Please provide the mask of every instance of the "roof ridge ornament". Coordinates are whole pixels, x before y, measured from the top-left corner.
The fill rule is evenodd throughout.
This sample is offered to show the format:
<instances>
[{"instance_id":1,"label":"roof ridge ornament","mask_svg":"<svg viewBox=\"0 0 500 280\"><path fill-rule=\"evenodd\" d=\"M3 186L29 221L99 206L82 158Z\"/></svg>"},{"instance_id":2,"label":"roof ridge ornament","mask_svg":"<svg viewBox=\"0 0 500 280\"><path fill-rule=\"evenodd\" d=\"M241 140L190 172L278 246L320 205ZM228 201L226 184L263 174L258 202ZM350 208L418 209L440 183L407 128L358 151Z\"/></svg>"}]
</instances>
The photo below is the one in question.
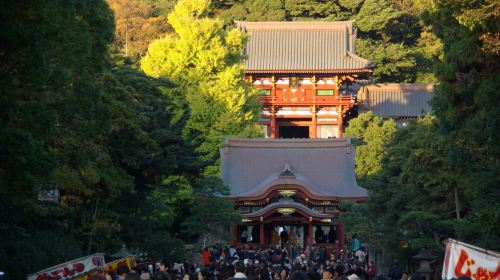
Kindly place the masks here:
<instances>
[{"instance_id":1,"label":"roof ridge ornament","mask_svg":"<svg viewBox=\"0 0 500 280\"><path fill-rule=\"evenodd\" d=\"M295 179L295 175L291 168L290 164L287 161L287 164L286 162L282 171L279 176L281 178L290 178Z\"/></svg>"}]
</instances>

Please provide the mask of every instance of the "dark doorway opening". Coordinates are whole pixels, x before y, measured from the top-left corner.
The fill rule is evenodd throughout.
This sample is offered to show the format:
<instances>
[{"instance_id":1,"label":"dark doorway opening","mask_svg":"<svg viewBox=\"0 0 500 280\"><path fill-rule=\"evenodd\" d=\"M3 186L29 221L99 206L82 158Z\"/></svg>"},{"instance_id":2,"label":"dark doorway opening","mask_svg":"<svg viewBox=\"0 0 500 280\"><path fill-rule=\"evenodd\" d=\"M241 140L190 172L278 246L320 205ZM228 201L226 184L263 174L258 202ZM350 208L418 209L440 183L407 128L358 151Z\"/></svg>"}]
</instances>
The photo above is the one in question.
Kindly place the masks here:
<instances>
[{"instance_id":1,"label":"dark doorway opening","mask_svg":"<svg viewBox=\"0 0 500 280\"><path fill-rule=\"evenodd\" d=\"M280 126L279 129L279 137L282 138L309 138L309 127L307 126Z\"/></svg>"}]
</instances>

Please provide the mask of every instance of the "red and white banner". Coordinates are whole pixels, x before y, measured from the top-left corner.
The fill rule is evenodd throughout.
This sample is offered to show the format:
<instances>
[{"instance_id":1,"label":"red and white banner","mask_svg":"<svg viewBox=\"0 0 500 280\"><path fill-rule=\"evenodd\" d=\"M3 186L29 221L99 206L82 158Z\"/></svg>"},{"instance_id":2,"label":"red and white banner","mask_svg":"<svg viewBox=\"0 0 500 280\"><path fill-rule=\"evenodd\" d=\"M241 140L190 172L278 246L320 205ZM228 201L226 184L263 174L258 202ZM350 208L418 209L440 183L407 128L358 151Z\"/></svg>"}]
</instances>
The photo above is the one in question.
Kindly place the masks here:
<instances>
[{"instance_id":1,"label":"red and white banner","mask_svg":"<svg viewBox=\"0 0 500 280\"><path fill-rule=\"evenodd\" d=\"M56 266L51 267L33 274L27 276L27 280L59 280L70 279L86 273L90 271L98 269L102 269L105 265L104 254L100 253L96 253L98 254L91 255L64 263Z\"/></svg>"},{"instance_id":2,"label":"red and white banner","mask_svg":"<svg viewBox=\"0 0 500 280\"><path fill-rule=\"evenodd\" d=\"M468 277L474 280L500 280L500 253L487 250L464 243L452 239L448 239L445 257L443 265L442 278L446 280L457 279L460 277Z\"/></svg>"}]
</instances>

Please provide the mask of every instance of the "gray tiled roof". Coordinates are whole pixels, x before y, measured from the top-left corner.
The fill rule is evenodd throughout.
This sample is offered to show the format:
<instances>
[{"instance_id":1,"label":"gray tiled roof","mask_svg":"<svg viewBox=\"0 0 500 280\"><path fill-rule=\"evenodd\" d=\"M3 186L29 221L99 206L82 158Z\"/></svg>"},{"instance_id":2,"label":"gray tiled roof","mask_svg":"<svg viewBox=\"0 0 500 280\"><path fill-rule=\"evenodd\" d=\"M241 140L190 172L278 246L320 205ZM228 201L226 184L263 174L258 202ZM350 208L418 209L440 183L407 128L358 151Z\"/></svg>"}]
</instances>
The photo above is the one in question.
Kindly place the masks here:
<instances>
[{"instance_id":1,"label":"gray tiled roof","mask_svg":"<svg viewBox=\"0 0 500 280\"><path fill-rule=\"evenodd\" d=\"M249 38L244 53L247 57L245 67L247 73L258 72L335 73L356 72L370 72L374 66L373 62L366 60L355 55L355 43L356 37L351 20L342 22L237 22L239 30L249 33Z\"/></svg>"},{"instance_id":2,"label":"gray tiled roof","mask_svg":"<svg viewBox=\"0 0 500 280\"><path fill-rule=\"evenodd\" d=\"M230 187L230 197L244 197L262 194L268 188L277 184L295 184L307 187L312 194L323 196L334 196L340 199L350 199L366 198L368 195L366 190L358 186L355 178L354 159L355 153L347 139L237 139L231 138L226 140L226 146L220 150L222 166L222 178L225 184ZM279 177L286 166L290 166L295 178L290 178Z\"/></svg>"},{"instance_id":3,"label":"gray tiled roof","mask_svg":"<svg viewBox=\"0 0 500 280\"><path fill-rule=\"evenodd\" d=\"M429 101L433 98L433 85L426 83L418 83L416 84L378 84L362 87L358 93L358 101L363 112L364 111L371 111L376 115L383 118L412 117L422 116L432 111Z\"/></svg>"}]
</instances>

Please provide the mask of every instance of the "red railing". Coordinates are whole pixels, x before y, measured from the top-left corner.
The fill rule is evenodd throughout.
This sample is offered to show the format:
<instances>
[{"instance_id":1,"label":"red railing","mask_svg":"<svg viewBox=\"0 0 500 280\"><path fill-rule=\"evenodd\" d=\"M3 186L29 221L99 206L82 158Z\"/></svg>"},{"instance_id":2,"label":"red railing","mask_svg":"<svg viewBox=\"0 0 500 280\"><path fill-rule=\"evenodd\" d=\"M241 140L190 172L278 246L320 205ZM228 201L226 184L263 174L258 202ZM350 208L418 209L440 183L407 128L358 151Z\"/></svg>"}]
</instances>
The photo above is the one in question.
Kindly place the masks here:
<instances>
[{"instance_id":1,"label":"red railing","mask_svg":"<svg viewBox=\"0 0 500 280\"><path fill-rule=\"evenodd\" d=\"M293 92L288 92L284 93L280 93L275 96L262 96L261 100L263 104L284 105L350 105L354 103L354 99L350 96L320 96L305 94L301 92L291 93Z\"/></svg>"}]
</instances>

